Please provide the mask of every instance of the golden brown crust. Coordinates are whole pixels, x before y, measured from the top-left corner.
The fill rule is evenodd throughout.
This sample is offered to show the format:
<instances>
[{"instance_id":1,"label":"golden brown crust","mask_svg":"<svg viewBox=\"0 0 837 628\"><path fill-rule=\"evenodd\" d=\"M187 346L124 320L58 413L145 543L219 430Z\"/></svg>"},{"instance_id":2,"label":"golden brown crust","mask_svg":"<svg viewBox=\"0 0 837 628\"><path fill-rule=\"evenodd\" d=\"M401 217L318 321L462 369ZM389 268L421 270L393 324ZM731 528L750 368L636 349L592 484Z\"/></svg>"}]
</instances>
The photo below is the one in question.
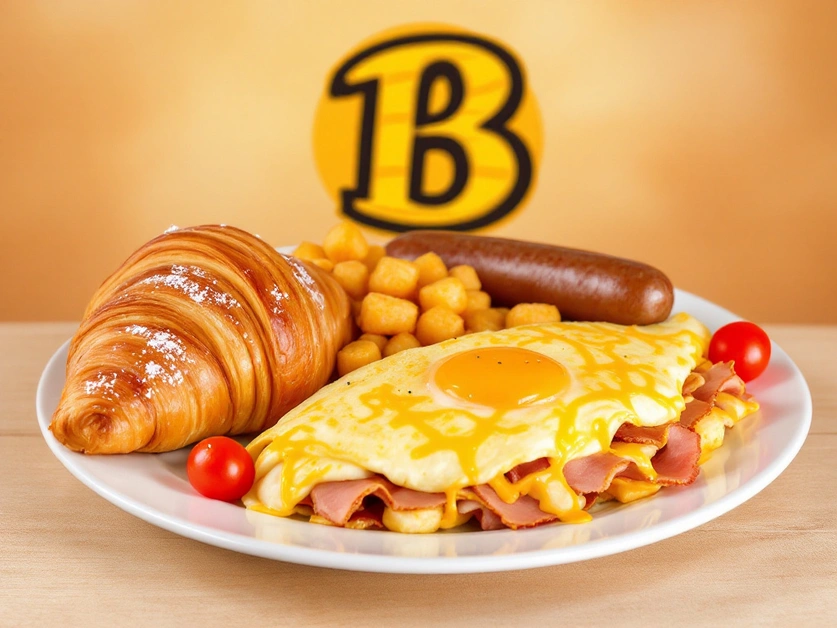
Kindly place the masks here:
<instances>
[{"instance_id":1,"label":"golden brown crust","mask_svg":"<svg viewBox=\"0 0 837 628\"><path fill-rule=\"evenodd\" d=\"M350 301L335 280L315 266L278 253L259 238L233 227L205 226L168 232L141 247L97 290L70 345L65 388L49 429L68 448L88 453L164 452L179 448L211 435L259 432L273 425L282 415L325 384L333 371L337 351L351 338Z\"/></svg>"}]
</instances>

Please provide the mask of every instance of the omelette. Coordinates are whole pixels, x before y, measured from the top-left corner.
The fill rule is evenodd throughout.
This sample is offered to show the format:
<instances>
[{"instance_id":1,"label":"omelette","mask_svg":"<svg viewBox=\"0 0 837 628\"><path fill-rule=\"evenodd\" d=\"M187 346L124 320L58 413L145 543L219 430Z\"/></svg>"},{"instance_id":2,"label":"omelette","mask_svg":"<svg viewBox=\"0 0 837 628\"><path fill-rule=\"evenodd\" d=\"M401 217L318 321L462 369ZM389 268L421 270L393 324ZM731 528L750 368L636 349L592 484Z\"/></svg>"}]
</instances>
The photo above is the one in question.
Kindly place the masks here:
<instances>
[{"instance_id":1,"label":"omelette","mask_svg":"<svg viewBox=\"0 0 837 628\"><path fill-rule=\"evenodd\" d=\"M401 352L358 369L329 384L285 415L280 422L254 439L247 448L256 463L256 482L243 500L247 508L278 516L302 515L313 522L356 528L382 528L402 532L434 532L475 520L483 529L522 528L556 521L579 522L589 520L588 508L599 499L629 501L655 493L662 486L694 481L700 457L719 444L718 432L758 408L729 364L712 365L704 360L711 333L689 314L679 314L662 323L640 327L588 322L560 322L471 334L434 345Z\"/></svg>"}]
</instances>

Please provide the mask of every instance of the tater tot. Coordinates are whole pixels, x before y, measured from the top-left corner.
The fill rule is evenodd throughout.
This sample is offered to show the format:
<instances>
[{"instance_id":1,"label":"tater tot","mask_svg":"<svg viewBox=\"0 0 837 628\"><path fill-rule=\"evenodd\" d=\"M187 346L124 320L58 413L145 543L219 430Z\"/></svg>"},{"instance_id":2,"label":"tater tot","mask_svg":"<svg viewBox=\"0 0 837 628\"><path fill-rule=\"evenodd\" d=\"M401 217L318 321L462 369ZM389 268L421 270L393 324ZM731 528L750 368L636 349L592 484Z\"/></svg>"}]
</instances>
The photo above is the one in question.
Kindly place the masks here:
<instances>
[{"instance_id":1,"label":"tater tot","mask_svg":"<svg viewBox=\"0 0 837 628\"><path fill-rule=\"evenodd\" d=\"M366 266L363 262L356 260L350 260L335 264L332 272L335 279L352 298L358 300L362 299L368 291L368 286L369 272Z\"/></svg>"},{"instance_id":2,"label":"tater tot","mask_svg":"<svg viewBox=\"0 0 837 628\"><path fill-rule=\"evenodd\" d=\"M479 310L465 314L465 319L466 327L469 332L494 331L498 331L505 328L505 319L508 311L504 308L493 308L487 309Z\"/></svg>"},{"instance_id":3,"label":"tater tot","mask_svg":"<svg viewBox=\"0 0 837 628\"><path fill-rule=\"evenodd\" d=\"M448 276L448 270L443 260L436 253L428 252L415 259L413 263L419 268L419 276L418 287L420 288L444 278Z\"/></svg>"},{"instance_id":4,"label":"tater tot","mask_svg":"<svg viewBox=\"0 0 837 628\"><path fill-rule=\"evenodd\" d=\"M422 310L428 310L437 306L442 306L447 308L456 314L460 314L464 312L467 306L467 294L464 286L459 279L452 277L448 277L439 280L420 289L419 294L419 300Z\"/></svg>"},{"instance_id":5,"label":"tater tot","mask_svg":"<svg viewBox=\"0 0 837 628\"><path fill-rule=\"evenodd\" d=\"M427 310L419 317L416 327L416 337L421 344L425 346L464 335L464 322L461 316L442 306L436 306Z\"/></svg>"},{"instance_id":6,"label":"tater tot","mask_svg":"<svg viewBox=\"0 0 837 628\"><path fill-rule=\"evenodd\" d=\"M516 305L511 309L506 317L506 327L512 327L529 324L559 322L561 320L558 308L554 305L538 303L524 303Z\"/></svg>"},{"instance_id":7,"label":"tater tot","mask_svg":"<svg viewBox=\"0 0 837 628\"><path fill-rule=\"evenodd\" d=\"M334 266L333 262L329 259L325 258L316 258L318 259L308 260L311 263L319 267L328 272L330 272L333 270Z\"/></svg>"},{"instance_id":8,"label":"tater tot","mask_svg":"<svg viewBox=\"0 0 837 628\"><path fill-rule=\"evenodd\" d=\"M373 342L366 340L359 340L350 343L341 349L337 355L337 360L338 376L342 376L370 363L381 359L381 352L377 345Z\"/></svg>"},{"instance_id":9,"label":"tater tot","mask_svg":"<svg viewBox=\"0 0 837 628\"><path fill-rule=\"evenodd\" d=\"M481 282L475 269L469 265L460 265L452 267L449 271L449 276L459 278L467 290L480 291L482 286Z\"/></svg>"},{"instance_id":10,"label":"tater tot","mask_svg":"<svg viewBox=\"0 0 837 628\"><path fill-rule=\"evenodd\" d=\"M418 315L418 306L410 301L378 293L372 292L364 297L361 307L359 326L364 333L369 333L387 335L393 335L403 332L414 332Z\"/></svg>"},{"instance_id":11,"label":"tater tot","mask_svg":"<svg viewBox=\"0 0 837 628\"><path fill-rule=\"evenodd\" d=\"M422 345L412 333L403 332L391 337L382 351L384 358L407 349L416 348Z\"/></svg>"},{"instance_id":12,"label":"tater tot","mask_svg":"<svg viewBox=\"0 0 837 628\"><path fill-rule=\"evenodd\" d=\"M358 339L372 342L378 346L379 350L383 353L384 349L388 342L388 338L386 336L378 334L371 334L363 333Z\"/></svg>"},{"instance_id":13,"label":"tater tot","mask_svg":"<svg viewBox=\"0 0 837 628\"><path fill-rule=\"evenodd\" d=\"M323 244L323 248L327 257L334 263L351 260L363 260L368 253L369 246L363 234L357 226L347 221L334 226L326 235Z\"/></svg>"},{"instance_id":14,"label":"tater tot","mask_svg":"<svg viewBox=\"0 0 837 628\"><path fill-rule=\"evenodd\" d=\"M370 273L374 270L377 264L386 254L385 248L380 245L370 245L367 254L363 260L363 262L367 267Z\"/></svg>"},{"instance_id":15,"label":"tater tot","mask_svg":"<svg viewBox=\"0 0 837 628\"><path fill-rule=\"evenodd\" d=\"M466 290L467 298L467 302L465 310L465 314L476 311L490 308L491 304L491 299L489 294L483 291L477 290Z\"/></svg>"},{"instance_id":16,"label":"tater tot","mask_svg":"<svg viewBox=\"0 0 837 628\"><path fill-rule=\"evenodd\" d=\"M300 259L308 260L312 260L326 258L325 252L321 246L311 242L303 241L293 252L293 256L294 256Z\"/></svg>"},{"instance_id":17,"label":"tater tot","mask_svg":"<svg viewBox=\"0 0 837 628\"><path fill-rule=\"evenodd\" d=\"M369 291L381 293L400 298L409 298L415 294L419 276L419 269L410 261L385 256L380 260L369 278Z\"/></svg>"}]
</instances>

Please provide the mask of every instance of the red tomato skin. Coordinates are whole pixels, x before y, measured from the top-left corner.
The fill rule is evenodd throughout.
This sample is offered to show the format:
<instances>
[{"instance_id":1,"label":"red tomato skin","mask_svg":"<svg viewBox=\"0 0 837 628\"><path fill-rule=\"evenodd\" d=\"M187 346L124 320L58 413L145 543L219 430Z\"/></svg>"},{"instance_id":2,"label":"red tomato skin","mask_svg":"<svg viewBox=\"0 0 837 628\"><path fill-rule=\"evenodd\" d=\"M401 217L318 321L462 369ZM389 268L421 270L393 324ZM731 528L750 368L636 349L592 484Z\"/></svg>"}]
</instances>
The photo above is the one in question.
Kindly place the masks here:
<instances>
[{"instance_id":1,"label":"red tomato skin","mask_svg":"<svg viewBox=\"0 0 837 628\"><path fill-rule=\"evenodd\" d=\"M763 329L753 323L746 321L738 321L719 328L712 337L709 347L708 357L712 363L733 361L735 371L743 381L748 382L753 380L763 373L769 363L771 352L771 345L769 337Z\"/></svg>"},{"instance_id":2,"label":"red tomato skin","mask_svg":"<svg viewBox=\"0 0 837 628\"><path fill-rule=\"evenodd\" d=\"M192 486L202 495L209 498L229 502L239 500L252 486L255 476L255 469L253 461L246 449L236 441L227 437L218 436L205 439L194 446L187 461L187 475Z\"/></svg>"}]
</instances>

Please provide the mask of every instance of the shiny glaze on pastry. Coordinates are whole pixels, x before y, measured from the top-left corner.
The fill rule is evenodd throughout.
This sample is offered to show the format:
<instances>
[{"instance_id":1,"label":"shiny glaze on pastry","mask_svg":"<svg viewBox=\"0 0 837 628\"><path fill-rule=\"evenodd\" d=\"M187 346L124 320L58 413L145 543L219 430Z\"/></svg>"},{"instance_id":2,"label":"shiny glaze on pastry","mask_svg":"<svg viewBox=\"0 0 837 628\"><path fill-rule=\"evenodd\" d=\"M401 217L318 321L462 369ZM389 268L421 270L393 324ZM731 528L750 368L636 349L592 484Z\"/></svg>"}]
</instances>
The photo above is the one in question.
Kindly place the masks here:
<instances>
[{"instance_id":1,"label":"shiny glaze on pastry","mask_svg":"<svg viewBox=\"0 0 837 628\"><path fill-rule=\"evenodd\" d=\"M211 435L249 433L268 429L285 413L325 385L333 371L336 353L350 338L352 330L349 299L336 282L318 267L279 253L255 235L227 226L205 226L169 231L141 247L97 290L71 343L64 391L50 427L57 439L71 449L88 453L162 452L177 449Z\"/></svg>"}]
</instances>

